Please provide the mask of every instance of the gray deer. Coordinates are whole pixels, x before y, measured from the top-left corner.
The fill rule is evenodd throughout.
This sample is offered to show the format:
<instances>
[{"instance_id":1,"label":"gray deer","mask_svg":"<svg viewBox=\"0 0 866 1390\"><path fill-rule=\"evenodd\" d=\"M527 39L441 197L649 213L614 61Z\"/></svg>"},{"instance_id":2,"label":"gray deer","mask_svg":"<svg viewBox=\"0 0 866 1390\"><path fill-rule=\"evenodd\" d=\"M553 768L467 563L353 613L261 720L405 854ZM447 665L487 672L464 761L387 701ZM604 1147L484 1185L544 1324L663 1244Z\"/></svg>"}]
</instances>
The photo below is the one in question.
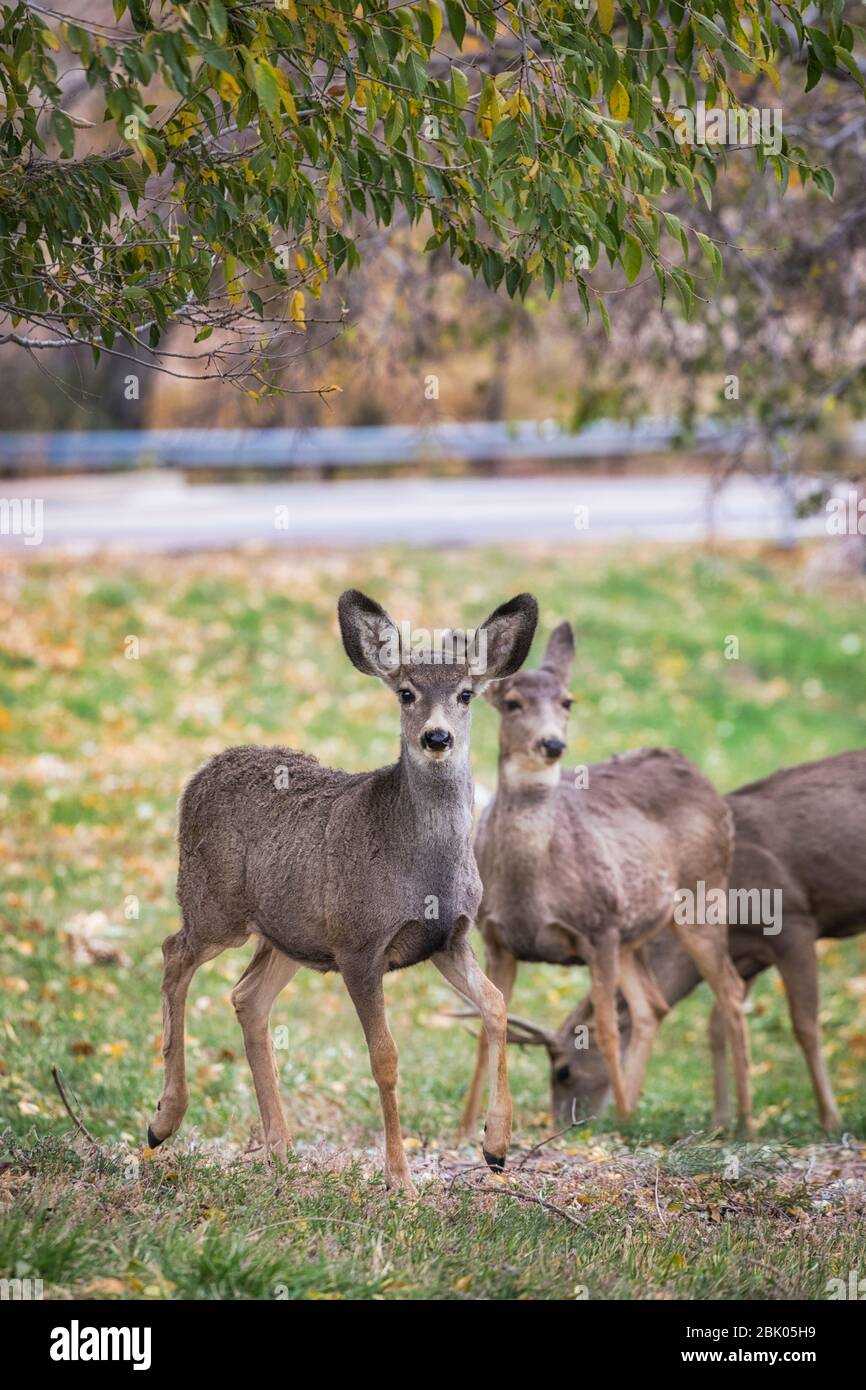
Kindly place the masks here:
<instances>
[{"instance_id":1,"label":"gray deer","mask_svg":"<svg viewBox=\"0 0 866 1390\"><path fill-rule=\"evenodd\" d=\"M183 926L164 942L164 1089L147 1134L152 1148L177 1131L188 1104L184 1056L184 1006L190 980L199 965L254 935L256 952L232 994L252 1072L267 1152L284 1158L289 1141L269 1031L271 1005L300 966L341 973L362 1025L384 1114L386 1185L414 1193L401 1138L396 1095L398 1053L386 1021L383 987L384 973L431 959L446 979L480 1012L491 1048L490 1100L483 1153L490 1165L503 1167L510 1139L511 1111L505 1054L506 1010L501 994L482 974L468 939L482 893L471 845L473 790L470 760L470 701L491 682L515 673L529 652L537 619L536 600L523 593L495 610L475 636L475 652L438 650L407 649L395 624L380 605L353 589L339 599L339 622L345 651L358 670L381 679L399 699L401 726L400 758L394 765L354 775L322 767L314 758L284 747L237 747L216 756L192 777L180 801L178 898Z\"/></svg>"},{"instance_id":2,"label":"gray deer","mask_svg":"<svg viewBox=\"0 0 866 1390\"><path fill-rule=\"evenodd\" d=\"M808 1065L821 1124L830 1132L842 1126L821 1046L818 975L815 945L818 938L844 938L866 931L866 750L854 750L824 760L787 768L727 795L734 820L735 839L730 886L745 905L742 894L781 894L781 920L768 931L751 910L729 925L729 949L736 969L747 984L768 967L778 967L786 993L793 1030ZM586 998L554 1032L522 1019L510 1019L510 1040L546 1046L550 1060L552 1112L558 1123L602 1112L609 1098L610 1086L605 1060L593 1035L591 999ZM674 1005L699 985L701 976L676 939L667 932L650 942L646 959L669 1007ZM714 1123L722 1127L730 1121L724 1032L718 1012L713 1010L710 1027L715 1092ZM628 1048L632 1025L625 999L620 998L620 1031L624 1050ZM576 1028L588 1026L588 1047L575 1051Z\"/></svg>"},{"instance_id":3,"label":"gray deer","mask_svg":"<svg viewBox=\"0 0 866 1390\"><path fill-rule=\"evenodd\" d=\"M656 933L671 928L716 997L732 1049L740 1130L749 1131L751 1119L748 1043L742 1004L744 990L727 954L725 921L678 925L674 917L676 890L709 893L726 889L733 841L729 807L692 763L673 750L644 749L589 768L586 787L561 768L571 696L566 687L575 650L571 625L562 622L551 635L539 669L523 672L488 689L487 697L501 715L498 786L477 827L476 854L484 888L479 924L487 952L486 973L510 1000L519 960L588 965L597 1042L608 1070L619 1114L628 1114L637 1103L652 1042L667 1005L644 961L643 947ZM461 1127L466 1135L475 1131L482 1096L487 1048L483 1033ZM617 988L629 1003L632 1042L623 1065L618 1032Z\"/></svg>"}]
</instances>

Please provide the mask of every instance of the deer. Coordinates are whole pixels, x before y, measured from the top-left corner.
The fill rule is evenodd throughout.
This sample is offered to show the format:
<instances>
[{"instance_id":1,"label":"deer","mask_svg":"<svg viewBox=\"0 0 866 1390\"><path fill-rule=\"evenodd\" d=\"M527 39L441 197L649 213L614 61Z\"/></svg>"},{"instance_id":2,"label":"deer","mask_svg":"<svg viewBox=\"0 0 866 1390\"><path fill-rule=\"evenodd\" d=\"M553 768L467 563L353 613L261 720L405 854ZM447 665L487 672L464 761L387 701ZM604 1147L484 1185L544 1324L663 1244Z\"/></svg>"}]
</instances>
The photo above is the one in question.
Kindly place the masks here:
<instances>
[{"instance_id":1,"label":"deer","mask_svg":"<svg viewBox=\"0 0 866 1390\"><path fill-rule=\"evenodd\" d=\"M374 600L351 588L338 599L338 620L345 652L358 671L381 680L397 697L400 717L400 758L388 767L353 774L321 766L313 756L284 747L240 746L221 752L192 776L179 801L177 895L182 926L163 943L163 1090L146 1135L152 1150L178 1131L188 1104L184 1054L184 1009L189 984L199 965L254 938L254 954L231 995L252 1073L268 1159L284 1162L290 1143L269 1029L270 1008L300 967L339 972L360 1020L381 1102L385 1139L386 1188L416 1196L403 1146L397 1100L398 1053L384 1013L384 974L430 959L452 987L480 1013L490 1048L490 1097L483 1148L486 1163L498 1170L504 1166L512 1129L506 1059L506 1009L502 996L483 974L471 948L470 930L481 899L481 885L471 846L473 794L470 755L471 702L493 680L509 677L520 667L531 645L539 611L533 596L522 593L496 609L475 634L473 650L407 646L391 616Z\"/></svg>"},{"instance_id":2,"label":"deer","mask_svg":"<svg viewBox=\"0 0 866 1390\"><path fill-rule=\"evenodd\" d=\"M714 993L732 1053L740 1131L751 1131L751 1105L749 1049L743 1007L743 985L728 957L724 911L721 906L698 925L677 921L676 894L685 889L725 896L732 849L732 822L729 807L695 765L674 749L640 749L589 767L581 779L562 771L571 698L567 686L576 648L571 624L563 622L550 635L539 668L518 673L489 687L484 695L500 715L498 782L476 830L475 851L484 890L477 921L486 951L486 974L510 1001L519 961L588 966L597 1045L604 1059L619 1115L630 1115L640 1095L645 1067L657 1029L669 1007L645 961L645 947L659 933L673 934ZM463 1138L476 1131L488 1046L482 1033L460 1127ZM631 1047L621 1060L617 991L626 999L631 1017Z\"/></svg>"},{"instance_id":3,"label":"deer","mask_svg":"<svg viewBox=\"0 0 866 1390\"><path fill-rule=\"evenodd\" d=\"M866 930L866 750L856 750L788 768L735 790L726 797L734 822L734 852L729 883L738 904L755 893L780 895L781 919L768 924L748 911L729 923L729 948L733 964L748 988L765 969L777 967L785 990L792 1029L806 1061L822 1127L832 1134L843 1127L822 1049L816 940L843 939ZM591 999L585 998L556 1031L521 1018L509 1018L509 1040L524 1045L544 1045L550 1060L551 1108L557 1122L574 1122L577 1116L601 1114L610 1100L610 1084L605 1059L593 1035ZM669 1007L689 995L702 979L690 957L673 936L665 933L648 944L646 961ZM731 1122L724 1031L718 1010L712 1010L709 1030L714 1086L713 1126L724 1128ZM632 1024L625 998L619 996L619 1027L624 1050L628 1049ZM586 1046L576 1051L577 1028Z\"/></svg>"}]
</instances>

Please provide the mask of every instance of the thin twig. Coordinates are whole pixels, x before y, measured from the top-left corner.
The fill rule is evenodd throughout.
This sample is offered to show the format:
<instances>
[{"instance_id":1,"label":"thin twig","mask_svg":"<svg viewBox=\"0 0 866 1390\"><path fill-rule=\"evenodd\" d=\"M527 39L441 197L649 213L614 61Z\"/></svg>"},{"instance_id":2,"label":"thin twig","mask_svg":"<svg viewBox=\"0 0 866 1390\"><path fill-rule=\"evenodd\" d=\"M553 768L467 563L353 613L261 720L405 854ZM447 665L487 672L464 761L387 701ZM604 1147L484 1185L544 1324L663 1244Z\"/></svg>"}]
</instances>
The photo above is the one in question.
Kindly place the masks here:
<instances>
[{"instance_id":1,"label":"thin twig","mask_svg":"<svg viewBox=\"0 0 866 1390\"><path fill-rule=\"evenodd\" d=\"M516 1165L517 1170L522 1168L531 1156L537 1151L567 1133L573 1128L579 1127L593 1117L586 1117L580 1120L576 1120L572 1122L564 1128L546 1137L526 1151L520 1160Z\"/></svg>"},{"instance_id":2,"label":"thin twig","mask_svg":"<svg viewBox=\"0 0 866 1390\"><path fill-rule=\"evenodd\" d=\"M657 1164L655 1173L654 1194L655 1208L662 1226L666 1226L667 1222L661 1210L659 1199L659 1191L660 1169Z\"/></svg>"},{"instance_id":3,"label":"thin twig","mask_svg":"<svg viewBox=\"0 0 866 1390\"><path fill-rule=\"evenodd\" d=\"M536 1195L505 1187L499 1188L483 1184L482 1183L466 1189L470 1191L487 1193L497 1196L509 1197L536 1205L564 1219L579 1229L582 1225L581 1221L560 1207Z\"/></svg>"},{"instance_id":4,"label":"thin twig","mask_svg":"<svg viewBox=\"0 0 866 1390\"><path fill-rule=\"evenodd\" d=\"M72 1108L68 1099L56 1064L52 1064L51 1071L53 1079L61 1100L68 1115L76 1127L92 1146L101 1151L101 1146Z\"/></svg>"}]
</instances>

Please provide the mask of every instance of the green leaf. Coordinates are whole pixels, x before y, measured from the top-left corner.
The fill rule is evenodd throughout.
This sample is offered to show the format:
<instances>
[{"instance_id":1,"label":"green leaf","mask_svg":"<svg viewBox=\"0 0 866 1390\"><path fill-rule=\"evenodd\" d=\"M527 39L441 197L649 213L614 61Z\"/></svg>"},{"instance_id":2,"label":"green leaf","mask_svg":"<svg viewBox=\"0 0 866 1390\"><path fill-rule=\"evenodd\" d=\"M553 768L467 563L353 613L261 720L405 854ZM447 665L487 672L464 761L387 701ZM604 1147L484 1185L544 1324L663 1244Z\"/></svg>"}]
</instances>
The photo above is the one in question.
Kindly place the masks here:
<instances>
[{"instance_id":1,"label":"green leaf","mask_svg":"<svg viewBox=\"0 0 866 1390\"><path fill-rule=\"evenodd\" d=\"M58 140L62 159L73 157L75 146L75 133L73 125L68 116L62 111L54 109L51 116L51 126Z\"/></svg>"},{"instance_id":2,"label":"green leaf","mask_svg":"<svg viewBox=\"0 0 866 1390\"><path fill-rule=\"evenodd\" d=\"M272 65L266 61L262 60L253 65L256 95L270 115L276 116L280 103L280 91L276 73Z\"/></svg>"},{"instance_id":3,"label":"green leaf","mask_svg":"<svg viewBox=\"0 0 866 1390\"><path fill-rule=\"evenodd\" d=\"M465 75L456 65L452 65L451 72L451 85L453 101L462 111L465 107L469 97L469 84Z\"/></svg>"},{"instance_id":4,"label":"green leaf","mask_svg":"<svg viewBox=\"0 0 866 1390\"><path fill-rule=\"evenodd\" d=\"M628 284L634 283L638 276L642 267L643 259L643 250L640 242L633 234L627 233L625 244L621 256L621 260Z\"/></svg>"},{"instance_id":5,"label":"green leaf","mask_svg":"<svg viewBox=\"0 0 866 1390\"><path fill-rule=\"evenodd\" d=\"M399 138L404 128L404 110L401 102L398 100L393 102L385 122L384 132L386 141L389 146L393 146Z\"/></svg>"},{"instance_id":6,"label":"green leaf","mask_svg":"<svg viewBox=\"0 0 866 1390\"><path fill-rule=\"evenodd\" d=\"M718 246L703 233L698 230L695 235L705 257L710 265L716 285L720 284L722 273L722 259Z\"/></svg>"},{"instance_id":7,"label":"green leaf","mask_svg":"<svg viewBox=\"0 0 866 1390\"><path fill-rule=\"evenodd\" d=\"M445 0L445 7L451 34L458 48L462 49L466 26L466 17L462 5L456 0Z\"/></svg>"}]
</instances>

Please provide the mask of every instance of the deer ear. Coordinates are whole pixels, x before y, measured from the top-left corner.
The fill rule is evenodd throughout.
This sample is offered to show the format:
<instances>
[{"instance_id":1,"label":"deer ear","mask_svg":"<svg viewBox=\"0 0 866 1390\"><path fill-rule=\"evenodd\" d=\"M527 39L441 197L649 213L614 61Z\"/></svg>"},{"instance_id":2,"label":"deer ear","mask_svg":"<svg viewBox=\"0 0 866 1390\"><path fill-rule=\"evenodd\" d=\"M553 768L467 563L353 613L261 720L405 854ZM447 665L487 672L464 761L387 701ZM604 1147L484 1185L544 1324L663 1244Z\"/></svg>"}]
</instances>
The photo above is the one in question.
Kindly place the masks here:
<instances>
[{"instance_id":1,"label":"deer ear","mask_svg":"<svg viewBox=\"0 0 866 1390\"><path fill-rule=\"evenodd\" d=\"M352 589L341 594L338 604L338 617L345 651L356 668L366 674L378 677L391 686L398 680L401 667L400 635L395 623L380 605L359 591Z\"/></svg>"},{"instance_id":2,"label":"deer ear","mask_svg":"<svg viewBox=\"0 0 866 1390\"><path fill-rule=\"evenodd\" d=\"M571 624L567 621L559 624L553 631L548 640L541 663L541 668L553 672L564 684L568 684L571 666L575 655L575 639Z\"/></svg>"},{"instance_id":3,"label":"deer ear","mask_svg":"<svg viewBox=\"0 0 866 1390\"><path fill-rule=\"evenodd\" d=\"M480 692L485 700L498 711L501 713L503 708L502 703L503 685L503 681L493 681L488 684L482 686Z\"/></svg>"},{"instance_id":4,"label":"deer ear","mask_svg":"<svg viewBox=\"0 0 866 1390\"><path fill-rule=\"evenodd\" d=\"M529 652L538 618L538 604L532 595L523 592L497 608L488 618L476 634L476 656L469 669L476 682L476 687L483 690L487 683L505 678L520 668Z\"/></svg>"}]
</instances>

